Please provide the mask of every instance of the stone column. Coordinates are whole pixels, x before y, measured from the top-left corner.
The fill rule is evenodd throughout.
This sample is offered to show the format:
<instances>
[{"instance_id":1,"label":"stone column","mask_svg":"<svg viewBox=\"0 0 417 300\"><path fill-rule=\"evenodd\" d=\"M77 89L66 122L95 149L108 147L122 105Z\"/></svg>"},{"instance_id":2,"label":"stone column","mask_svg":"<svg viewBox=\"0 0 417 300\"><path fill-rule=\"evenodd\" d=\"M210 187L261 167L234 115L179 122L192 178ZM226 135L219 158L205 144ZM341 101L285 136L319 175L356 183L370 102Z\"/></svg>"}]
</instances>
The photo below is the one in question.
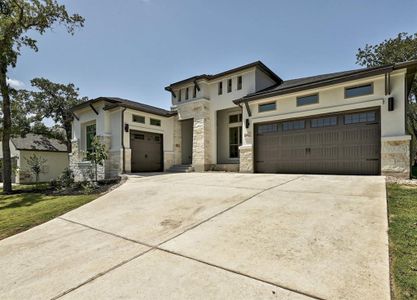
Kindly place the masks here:
<instances>
[{"instance_id":1,"label":"stone column","mask_svg":"<svg viewBox=\"0 0 417 300\"><path fill-rule=\"evenodd\" d=\"M399 136L397 137L383 137L381 141L381 171L382 175L396 177L406 179L410 179L410 169L411 165L410 156L410 146L411 136Z\"/></svg>"},{"instance_id":2,"label":"stone column","mask_svg":"<svg viewBox=\"0 0 417 300\"><path fill-rule=\"evenodd\" d=\"M240 163L239 172L244 173L252 173L254 172L253 155L253 146L251 145L243 145L239 147L240 155Z\"/></svg>"},{"instance_id":3,"label":"stone column","mask_svg":"<svg viewBox=\"0 0 417 300\"><path fill-rule=\"evenodd\" d=\"M210 144L210 120L208 114L204 115L198 115L194 118L193 129L193 147L192 164L196 172L201 172L209 170L211 167Z\"/></svg>"}]
</instances>

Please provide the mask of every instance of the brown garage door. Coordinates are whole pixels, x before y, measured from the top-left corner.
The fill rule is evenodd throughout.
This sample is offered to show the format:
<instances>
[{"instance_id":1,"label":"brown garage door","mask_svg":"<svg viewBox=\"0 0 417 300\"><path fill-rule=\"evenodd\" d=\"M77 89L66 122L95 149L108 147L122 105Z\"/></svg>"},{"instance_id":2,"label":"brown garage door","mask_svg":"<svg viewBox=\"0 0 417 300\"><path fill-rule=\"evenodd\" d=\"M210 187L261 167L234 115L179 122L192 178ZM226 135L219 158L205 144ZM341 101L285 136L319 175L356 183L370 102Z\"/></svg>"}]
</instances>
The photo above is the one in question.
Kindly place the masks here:
<instances>
[{"instance_id":1,"label":"brown garage door","mask_svg":"<svg viewBox=\"0 0 417 300\"><path fill-rule=\"evenodd\" d=\"M272 123L259 124L255 126L255 168L256 172L279 173L305 173L328 174L350 174L373 175L380 174L380 115L379 110L368 110L366 111L355 111L309 118L283 121Z\"/></svg>"},{"instance_id":2,"label":"brown garage door","mask_svg":"<svg viewBox=\"0 0 417 300\"><path fill-rule=\"evenodd\" d=\"M130 136L131 158L131 166L132 172L149 172L162 171L163 167L162 158L162 135L160 134L147 132L135 131L131 131Z\"/></svg>"}]
</instances>

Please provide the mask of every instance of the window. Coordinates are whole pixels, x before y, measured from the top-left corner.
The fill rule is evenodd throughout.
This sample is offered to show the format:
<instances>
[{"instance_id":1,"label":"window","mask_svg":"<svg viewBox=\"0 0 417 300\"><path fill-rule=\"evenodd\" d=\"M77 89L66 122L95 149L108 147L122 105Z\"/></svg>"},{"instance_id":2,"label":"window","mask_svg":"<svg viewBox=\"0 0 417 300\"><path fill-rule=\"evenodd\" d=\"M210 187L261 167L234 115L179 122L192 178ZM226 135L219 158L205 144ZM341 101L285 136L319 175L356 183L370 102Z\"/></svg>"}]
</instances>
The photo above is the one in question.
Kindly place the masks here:
<instances>
[{"instance_id":1,"label":"window","mask_svg":"<svg viewBox=\"0 0 417 300\"><path fill-rule=\"evenodd\" d=\"M96 135L96 124L86 125L86 149L88 153L91 153L93 151L92 144L93 140Z\"/></svg>"},{"instance_id":2,"label":"window","mask_svg":"<svg viewBox=\"0 0 417 300\"><path fill-rule=\"evenodd\" d=\"M238 158L239 156L239 147L242 143L242 127L230 127L229 130L229 157L232 158Z\"/></svg>"},{"instance_id":3,"label":"window","mask_svg":"<svg viewBox=\"0 0 417 300\"><path fill-rule=\"evenodd\" d=\"M132 115L132 121L137 123L141 123L144 124L145 122L145 118L144 116L136 115Z\"/></svg>"},{"instance_id":4,"label":"window","mask_svg":"<svg viewBox=\"0 0 417 300\"><path fill-rule=\"evenodd\" d=\"M237 79L237 90L241 90L242 88L242 76L238 76Z\"/></svg>"},{"instance_id":5,"label":"window","mask_svg":"<svg viewBox=\"0 0 417 300\"><path fill-rule=\"evenodd\" d=\"M188 100L189 98L189 88L186 88L185 96L185 100Z\"/></svg>"},{"instance_id":6,"label":"window","mask_svg":"<svg viewBox=\"0 0 417 300\"><path fill-rule=\"evenodd\" d=\"M242 114L232 114L234 115L229 115L229 124L242 122Z\"/></svg>"},{"instance_id":7,"label":"window","mask_svg":"<svg viewBox=\"0 0 417 300\"><path fill-rule=\"evenodd\" d=\"M144 134L134 134L134 139L144 140Z\"/></svg>"},{"instance_id":8,"label":"window","mask_svg":"<svg viewBox=\"0 0 417 300\"><path fill-rule=\"evenodd\" d=\"M337 124L337 117L329 117L325 118L311 119L311 127L314 128L327 127L332 126L336 126Z\"/></svg>"},{"instance_id":9,"label":"window","mask_svg":"<svg viewBox=\"0 0 417 300\"><path fill-rule=\"evenodd\" d=\"M376 120L376 113L374 112L365 112L361 113L358 113L345 115L345 124L351 124L367 122L375 122Z\"/></svg>"},{"instance_id":10,"label":"window","mask_svg":"<svg viewBox=\"0 0 417 300\"><path fill-rule=\"evenodd\" d=\"M193 92L193 98L196 98L197 94L197 85L194 85Z\"/></svg>"},{"instance_id":11,"label":"window","mask_svg":"<svg viewBox=\"0 0 417 300\"><path fill-rule=\"evenodd\" d=\"M227 82L227 91L228 93L232 92L232 79L228 79Z\"/></svg>"},{"instance_id":12,"label":"window","mask_svg":"<svg viewBox=\"0 0 417 300\"><path fill-rule=\"evenodd\" d=\"M317 94L313 94L315 95L311 95L299 97L297 99L297 106L300 106L314 104L319 102L319 95Z\"/></svg>"},{"instance_id":13,"label":"window","mask_svg":"<svg viewBox=\"0 0 417 300\"><path fill-rule=\"evenodd\" d=\"M155 119L151 118L150 120L150 124L156 126L161 126L161 120L157 119Z\"/></svg>"},{"instance_id":14,"label":"window","mask_svg":"<svg viewBox=\"0 0 417 300\"><path fill-rule=\"evenodd\" d=\"M223 91L223 86L222 82L219 82L218 85L218 95L222 95Z\"/></svg>"},{"instance_id":15,"label":"window","mask_svg":"<svg viewBox=\"0 0 417 300\"><path fill-rule=\"evenodd\" d=\"M348 98L362 96L366 95L373 94L373 84L371 83L369 84L358 86L353 87L345 88L345 98Z\"/></svg>"},{"instance_id":16,"label":"window","mask_svg":"<svg viewBox=\"0 0 417 300\"><path fill-rule=\"evenodd\" d=\"M278 131L278 124L274 123L276 124L271 124L259 125L257 128L257 133L260 134L276 132Z\"/></svg>"},{"instance_id":17,"label":"window","mask_svg":"<svg viewBox=\"0 0 417 300\"><path fill-rule=\"evenodd\" d=\"M182 90L180 88L178 91L178 96L177 94L178 100L178 102L181 102L182 98L181 100L182 96L181 98L182 95L181 94Z\"/></svg>"},{"instance_id":18,"label":"window","mask_svg":"<svg viewBox=\"0 0 417 300\"><path fill-rule=\"evenodd\" d=\"M276 110L276 103L274 102L271 103L261 104L258 106L258 111L260 112L264 112L269 111Z\"/></svg>"},{"instance_id":19,"label":"window","mask_svg":"<svg viewBox=\"0 0 417 300\"><path fill-rule=\"evenodd\" d=\"M284 122L283 125L283 129L284 131L291 130L304 129L305 127L305 121L303 120L299 120L297 121L292 121Z\"/></svg>"}]
</instances>

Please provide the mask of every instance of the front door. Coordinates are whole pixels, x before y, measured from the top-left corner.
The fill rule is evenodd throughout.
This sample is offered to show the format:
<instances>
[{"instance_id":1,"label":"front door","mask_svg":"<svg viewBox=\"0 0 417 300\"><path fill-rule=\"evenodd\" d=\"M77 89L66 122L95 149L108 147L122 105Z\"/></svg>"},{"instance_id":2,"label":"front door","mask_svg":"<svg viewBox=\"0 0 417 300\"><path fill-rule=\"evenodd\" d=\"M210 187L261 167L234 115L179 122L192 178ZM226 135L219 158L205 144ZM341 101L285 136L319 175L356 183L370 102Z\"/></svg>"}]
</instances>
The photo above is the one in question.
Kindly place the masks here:
<instances>
[{"instance_id":1,"label":"front door","mask_svg":"<svg viewBox=\"0 0 417 300\"><path fill-rule=\"evenodd\" d=\"M181 125L182 145L182 164L186 164L187 165L192 164L192 159L193 137L193 119L189 119L187 120L181 121Z\"/></svg>"}]
</instances>

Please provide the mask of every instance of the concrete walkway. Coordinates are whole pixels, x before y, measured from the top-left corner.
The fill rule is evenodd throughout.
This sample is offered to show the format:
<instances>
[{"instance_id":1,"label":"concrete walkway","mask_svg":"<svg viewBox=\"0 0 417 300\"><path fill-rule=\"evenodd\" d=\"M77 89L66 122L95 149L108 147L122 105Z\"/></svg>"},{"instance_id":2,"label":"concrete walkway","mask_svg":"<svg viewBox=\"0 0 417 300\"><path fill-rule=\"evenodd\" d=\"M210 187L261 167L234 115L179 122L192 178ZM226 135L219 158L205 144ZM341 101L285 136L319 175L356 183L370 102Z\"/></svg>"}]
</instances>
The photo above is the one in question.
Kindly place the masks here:
<instances>
[{"instance_id":1,"label":"concrete walkway","mask_svg":"<svg viewBox=\"0 0 417 300\"><path fill-rule=\"evenodd\" d=\"M133 176L121 187L86 205L44 224L0 242L0 299L287 299L390 299L385 180L381 177L329 176L217 173L186 173L149 176Z\"/></svg>"}]
</instances>

